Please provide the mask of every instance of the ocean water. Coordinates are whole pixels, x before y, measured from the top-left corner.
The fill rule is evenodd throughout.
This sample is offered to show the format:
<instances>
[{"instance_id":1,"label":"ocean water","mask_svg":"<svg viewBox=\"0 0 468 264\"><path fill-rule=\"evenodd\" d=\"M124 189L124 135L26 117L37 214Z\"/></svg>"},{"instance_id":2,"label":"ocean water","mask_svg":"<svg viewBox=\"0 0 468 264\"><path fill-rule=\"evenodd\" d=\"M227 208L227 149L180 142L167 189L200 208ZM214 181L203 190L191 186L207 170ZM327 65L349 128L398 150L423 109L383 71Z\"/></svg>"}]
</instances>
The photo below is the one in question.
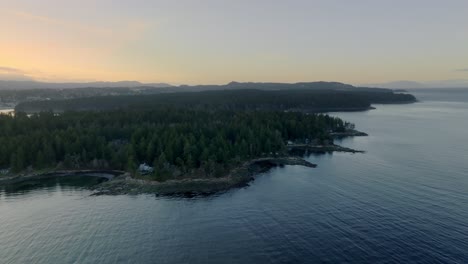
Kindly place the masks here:
<instances>
[{"instance_id":1,"label":"ocean water","mask_svg":"<svg viewBox=\"0 0 468 264\"><path fill-rule=\"evenodd\" d=\"M250 186L207 197L185 198L157 197L153 195L123 196L90 196L86 186L95 183L96 179L57 180L52 179L44 183L35 182L0 188L0 263L468 263L468 91L462 97L458 93L448 100L446 93L442 99L429 92L413 92L422 102L405 105L376 105L377 109L373 111L332 114L355 123L357 128L370 134L370 136L345 139L340 142L344 146L365 150L364 154L335 153L307 157L319 166L314 169L297 166L276 168L258 176Z\"/></svg>"}]
</instances>

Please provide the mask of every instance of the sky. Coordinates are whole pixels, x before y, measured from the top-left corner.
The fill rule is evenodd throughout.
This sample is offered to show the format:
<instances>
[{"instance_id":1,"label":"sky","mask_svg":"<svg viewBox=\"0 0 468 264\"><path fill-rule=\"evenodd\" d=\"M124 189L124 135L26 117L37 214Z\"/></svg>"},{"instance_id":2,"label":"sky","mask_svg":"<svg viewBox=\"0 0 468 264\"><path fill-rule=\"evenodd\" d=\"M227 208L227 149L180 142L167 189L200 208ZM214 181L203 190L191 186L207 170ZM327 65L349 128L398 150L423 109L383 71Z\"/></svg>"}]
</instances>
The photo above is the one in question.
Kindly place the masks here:
<instances>
[{"instance_id":1,"label":"sky","mask_svg":"<svg viewBox=\"0 0 468 264\"><path fill-rule=\"evenodd\" d=\"M424 81L468 79L468 0L352 0L113 0L0 0L0 79L64 82L136 80L143 82L166 82L174 84L220 84L232 81L276 82L335 81L356 84L375 83L401 80Z\"/></svg>"}]
</instances>

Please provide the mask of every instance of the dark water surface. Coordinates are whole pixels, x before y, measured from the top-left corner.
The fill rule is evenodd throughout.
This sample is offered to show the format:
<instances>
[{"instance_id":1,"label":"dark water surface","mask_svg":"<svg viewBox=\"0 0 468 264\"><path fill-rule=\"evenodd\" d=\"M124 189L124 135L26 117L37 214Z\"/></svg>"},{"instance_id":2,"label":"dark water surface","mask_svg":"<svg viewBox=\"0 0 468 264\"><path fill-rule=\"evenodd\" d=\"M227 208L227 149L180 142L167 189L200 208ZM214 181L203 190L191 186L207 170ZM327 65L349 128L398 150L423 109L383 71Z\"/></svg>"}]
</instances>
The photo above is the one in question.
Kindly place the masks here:
<instances>
[{"instance_id":1,"label":"dark water surface","mask_svg":"<svg viewBox=\"0 0 468 264\"><path fill-rule=\"evenodd\" d=\"M309 160L320 165L314 169L296 166L277 168L258 176L251 186L215 196L200 198L162 198L149 195L131 196L89 196L90 192L81 186L95 183L96 178L65 181L57 180L14 187L0 188L0 263L338 263L468 263L468 101L461 99L438 101L421 93L422 102L408 105L377 105L374 111L333 114L355 123L359 129L369 133L369 137L346 139L341 142L344 146L365 150L366 154L349 154L339 153L310 157Z\"/></svg>"}]
</instances>

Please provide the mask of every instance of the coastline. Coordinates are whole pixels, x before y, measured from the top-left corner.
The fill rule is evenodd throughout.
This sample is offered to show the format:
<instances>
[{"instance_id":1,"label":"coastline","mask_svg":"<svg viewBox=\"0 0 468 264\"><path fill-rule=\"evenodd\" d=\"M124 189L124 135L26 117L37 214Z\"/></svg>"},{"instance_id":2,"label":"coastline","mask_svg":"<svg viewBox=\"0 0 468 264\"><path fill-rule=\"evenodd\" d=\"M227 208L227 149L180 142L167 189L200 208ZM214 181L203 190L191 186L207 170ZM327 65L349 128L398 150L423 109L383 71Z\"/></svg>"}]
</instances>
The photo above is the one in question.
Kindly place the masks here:
<instances>
[{"instance_id":1,"label":"coastline","mask_svg":"<svg viewBox=\"0 0 468 264\"><path fill-rule=\"evenodd\" d=\"M237 187L247 186L248 182L254 180L254 176L260 173L267 171L272 167L288 165L298 165L313 168L318 166L299 157L288 156L282 157L258 158L245 163L229 172L226 176L215 178L186 178L175 180L170 180L161 182L149 180L138 179L134 177L128 172L116 170L90 170L86 169L80 170L50 170L41 172L23 173L15 175L0 177L0 185L12 184L33 179L42 179L52 177L62 177L85 176L106 178L106 181L91 188L94 192L92 195L110 195L139 194L148 193L162 195L178 195L182 194L193 195L211 194Z\"/></svg>"},{"instance_id":2,"label":"coastline","mask_svg":"<svg viewBox=\"0 0 468 264\"><path fill-rule=\"evenodd\" d=\"M16 175L0 176L0 185L5 184L11 184L28 180L55 177L85 176L106 178L106 181L90 188L93 196L102 195L124 195L128 194L135 195L139 194L174 195L184 195L188 196L203 195L207 195L229 190L230 189L248 186L249 182L253 181L255 176L261 173L265 172L274 167L281 167L287 165L294 165L303 166L314 169L317 165L305 160L301 157L290 154L285 156L277 157L268 157L258 158L245 162L241 165L233 169L224 176L216 178L207 177L199 178L193 178L187 177L163 181L148 180L135 178L128 172L117 170L92 170L88 169L66 170L50 170L28 173L21 173ZM364 151L356 150L344 147L334 144L322 145L296 144L287 146L290 151L297 150L319 153L334 152L364 153ZM345 133L340 136L356 136L357 132L362 136L366 133L356 131Z\"/></svg>"},{"instance_id":3,"label":"coastline","mask_svg":"<svg viewBox=\"0 0 468 264\"><path fill-rule=\"evenodd\" d=\"M356 137L368 136L368 134L357 130L356 130L352 129L344 132L333 132L329 134L334 138L354 137Z\"/></svg>"},{"instance_id":4,"label":"coastline","mask_svg":"<svg viewBox=\"0 0 468 264\"><path fill-rule=\"evenodd\" d=\"M83 170L77 169L79 170L49 170L38 172L27 173L23 173L12 175L0 176L0 184L10 184L28 180L33 179L39 179L51 177L60 177L81 176L85 176L105 178L110 181L119 176L125 173L124 171L114 170L97 170L81 169Z\"/></svg>"},{"instance_id":5,"label":"coastline","mask_svg":"<svg viewBox=\"0 0 468 264\"><path fill-rule=\"evenodd\" d=\"M299 144L293 144L287 146L290 151L299 150L312 152L316 153L337 152L360 153L365 153L365 151L353 149L334 144L322 145Z\"/></svg>"},{"instance_id":6,"label":"coastline","mask_svg":"<svg viewBox=\"0 0 468 264\"><path fill-rule=\"evenodd\" d=\"M229 190L229 189L247 186L249 182L253 181L255 176L260 173L265 172L274 167L289 165L296 165L314 168L318 165L309 162L301 158L292 156L286 156L284 157L276 157L260 158L249 161L232 170L225 176L217 178L188 178L177 180L170 180L161 182L149 180L137 179L127 174L110 181L95 186L93 195L110 195L133 194L141 194L176 195L185 195L189 196L200 195L207 195Z\"/></svg>"},{"instance_id":7,"label":"coastline","mask_svg":"<svg viewBox=\"0 0 468 264\"><path fill-rule=\"evenodd\" d=\"M216 178L202 178L171 180L161 182L132 178L129 173L124 177L118 177L114 180L103 183L94 187L95 192L93 195L110 195L133 194L143 194L145 193L161 195L184 195L188 196L207 195L229 190L230 189L248 186L248 183L254 180L256 175L265 172L274 167L281 167L287 165L291 165L304 166L310 168L314 168L318 166L298 156L291 155L280 157L270 157L253 159L234 169L224 177ZM324 145L325 146L304 144L292 147L296 149L306 150L317 153L332 152L365 153L365 151L351 149L334 144ZM367 134L357 131L362 136Z\"/></svg>"},{"instance_id":8,"label":"coastline","mask_svg":"<svg viewBox=\"0 0 468 264\"><path fill-rule=\"evenodd\" d=\"M377 109L372 105L371 106L361 107L337 107L319 108L297 109L291 109L283 110L286 112L291 112L314 113L319 113L342 112L363 112ZM12 112L16 111L23 112L27 114L35 114L40 113L44 109L36 108L25 108L20 105L20 108L15 107ZM62 113L68 110L67 109L51 108L49 110L55 113ZM92 111L97 110L94 108L84 108L77 111ZM413 103L411 102L404 102L407 103ZM391 102L388 104L392 104Z\"/></svg>"}]
</instances>

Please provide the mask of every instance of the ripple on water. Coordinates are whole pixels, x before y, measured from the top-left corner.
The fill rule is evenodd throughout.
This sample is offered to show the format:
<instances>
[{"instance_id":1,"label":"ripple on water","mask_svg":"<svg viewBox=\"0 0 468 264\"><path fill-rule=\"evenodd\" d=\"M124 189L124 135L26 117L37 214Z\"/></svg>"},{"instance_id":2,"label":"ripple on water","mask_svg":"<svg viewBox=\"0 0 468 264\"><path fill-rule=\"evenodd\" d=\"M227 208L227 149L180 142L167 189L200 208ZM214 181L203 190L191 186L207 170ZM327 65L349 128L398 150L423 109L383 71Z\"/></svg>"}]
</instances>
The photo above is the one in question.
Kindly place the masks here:
<instances>
[{"instance_id":1,"label":"ripple on water","mask_svg":"<svg viewBox=\"0 0 468 264\"><path fill-rule=\"evenodd\" d=\"M0 255L3 263L255 263L311 263L318 262L343 263L468 263L468 166L466 162L468 144L464 135L468 125L458 120L468 120L468 107L458 104L425 102L411 105L379 106L377 110L361 113L335 113L341 117L354 123L371 136L344 140L342 144L349 147L367 150L365 154L336 153L332 155L310 156L310 161L319 165L316 169L291 166L273 169L269 172L258 176L251 186L208 197L199 197L194 199L158 197L151 195L127 196L89 196L90 192L84 188L56 182L26 188L0 189Z\"/></svg>"}]
</instances>

